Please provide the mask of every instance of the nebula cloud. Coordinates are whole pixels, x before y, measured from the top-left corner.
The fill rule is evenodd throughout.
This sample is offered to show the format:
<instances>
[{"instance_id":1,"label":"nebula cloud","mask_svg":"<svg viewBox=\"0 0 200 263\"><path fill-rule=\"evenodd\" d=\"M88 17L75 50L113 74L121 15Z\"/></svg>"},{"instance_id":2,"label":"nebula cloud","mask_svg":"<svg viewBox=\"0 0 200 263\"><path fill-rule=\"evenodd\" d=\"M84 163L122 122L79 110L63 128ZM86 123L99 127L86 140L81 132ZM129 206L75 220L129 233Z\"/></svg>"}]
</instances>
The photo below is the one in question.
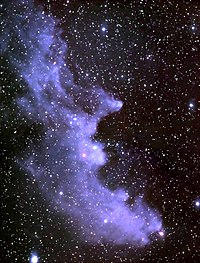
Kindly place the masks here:
<instances>
[{"instance_id":1,"label":"nebula cloud","mask_svg":"<svg viewBox=\"0 0 200 263\"><path fill-rule=\"evenodd\" d=\"M27 89L24 96L16 98L17 103L27 118L43 125L44 131L42 142L37 146L31 145L27 151L26 156L19 160L20 165L30 173L38 183L47 199L65 215L70 216L77 224L77 228L80 232L82 239L92 243L109 242L116 244L123 244L127 243L139 245L148 244L150 235L161 230L162 226L161 220L157 212L147 206L141 197L135 197L135 203L131 206L127 205L128 193L122 188L112 191L102 184L98 179L97 175L101 167L106 163L107 159L103 144L93 139L98 124L102 117L121 109L122 102L114 99L100 88L96 87L86 89L74 83L73 78L66 61L67 44L61 39L61 33L54 18L37 9L31 1L15 1L8 9L10 20L3 19L5 35L1 36L1 51L9 60L11 66L17 70L17 74L26 84Z\"/></svg>"}]
</instances>

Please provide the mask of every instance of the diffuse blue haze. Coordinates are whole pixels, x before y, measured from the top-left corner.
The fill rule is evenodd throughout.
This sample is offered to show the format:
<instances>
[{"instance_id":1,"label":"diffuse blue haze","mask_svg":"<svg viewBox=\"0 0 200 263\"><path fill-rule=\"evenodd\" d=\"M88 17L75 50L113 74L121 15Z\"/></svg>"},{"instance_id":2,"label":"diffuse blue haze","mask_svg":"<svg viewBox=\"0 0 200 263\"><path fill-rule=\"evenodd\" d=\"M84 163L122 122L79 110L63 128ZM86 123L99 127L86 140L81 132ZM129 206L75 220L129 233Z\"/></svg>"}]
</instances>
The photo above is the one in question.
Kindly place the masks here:
<instances>
[{"instance_id":1,"label":"diffuse blue haze","mask_svg":"<svg viewBox=\"0 0 200 263\"><path fill-rule=\"evenodd\" d=\"M120 110L123 102L115 100L98 87L88 90L75 84L65 58L67 46L61 38L55 19L34 8L32 3L23 1L26 4L15 3L16 11L11 10L13 18L3 25L7 28L7 34L3 38L2 47L12 66L16 68L20 77L25 81L28 89L25 96L17 99L17 103L21 107L28 118L43 124L45 131L43 142L37 148L33 145L25 158L19 162L38 182L47 198L63 212L78 221L81 237L91 243L106 242L112 242L117 244L130 243L140 245L148 243L150 234L161 230L161 221L156 212L148 207L139 196L135 198L135 203L131 208L125 203L129 195L122 189L112 191L100 183L97 177L98 170L106 163L106 156L102 144L91 139L96 131L97 125L101 118L112 112Z\"/></svg>"}]
</instances>

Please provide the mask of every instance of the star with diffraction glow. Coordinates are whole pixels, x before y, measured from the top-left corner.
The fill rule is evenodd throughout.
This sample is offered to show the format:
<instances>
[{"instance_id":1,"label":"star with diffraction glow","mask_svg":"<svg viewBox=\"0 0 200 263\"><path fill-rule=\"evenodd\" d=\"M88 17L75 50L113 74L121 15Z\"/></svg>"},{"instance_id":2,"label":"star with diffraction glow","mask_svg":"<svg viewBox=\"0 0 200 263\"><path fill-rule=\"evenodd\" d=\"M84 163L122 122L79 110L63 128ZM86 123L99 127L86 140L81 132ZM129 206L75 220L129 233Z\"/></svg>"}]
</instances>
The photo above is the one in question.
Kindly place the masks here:
<instances>
[{"instance_id":1,"label":"star with diffraction glow","mask_svg":"<svg viewBox=\"0 0 200 263\"><path fill-rule=\"evenodd\" d=\"M30 263L38 263L38 256L36 255L32 255L30 261L31 259Z\"/></svg>"}]
</instances>

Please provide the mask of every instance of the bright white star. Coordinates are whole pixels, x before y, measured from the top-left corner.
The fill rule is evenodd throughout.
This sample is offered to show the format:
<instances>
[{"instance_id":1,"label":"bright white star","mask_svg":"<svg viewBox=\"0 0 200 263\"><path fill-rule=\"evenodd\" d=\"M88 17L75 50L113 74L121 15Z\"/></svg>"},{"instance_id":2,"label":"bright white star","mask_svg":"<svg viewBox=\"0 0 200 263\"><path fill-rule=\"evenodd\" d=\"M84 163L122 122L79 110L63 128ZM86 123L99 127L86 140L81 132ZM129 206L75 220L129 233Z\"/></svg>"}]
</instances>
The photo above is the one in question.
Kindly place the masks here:
<instances>
[{"instance_id":1,"label":"bright white star","mask_svg":"<svg viewBox=\"0 0 200 263\"><path fill-rule=\"evenodd\" d=\"M192 104L191 102L189 105L190 108L193 108L194 106L193 102Z\"/></svg>"},{"instance_id":2,"label":"bright white star","mask_svg":"<svg viewBox=\"0 0 200 263\"><path fill-rule=\"evenodd\" d=\"M96 150L98 148L95 144L92 148L94 149L92 150Z\"/></svg>"},{"instance_id":3,"label":"bright white star","mask_svg":"<svg viewBox=\"0 0 200 263\"><path fill-rule=\"evenodd\" d=\"M31 258L31 262L29 263L38 263L38 259L37 255L33 255Z\"/></svg>"}]
</instances>

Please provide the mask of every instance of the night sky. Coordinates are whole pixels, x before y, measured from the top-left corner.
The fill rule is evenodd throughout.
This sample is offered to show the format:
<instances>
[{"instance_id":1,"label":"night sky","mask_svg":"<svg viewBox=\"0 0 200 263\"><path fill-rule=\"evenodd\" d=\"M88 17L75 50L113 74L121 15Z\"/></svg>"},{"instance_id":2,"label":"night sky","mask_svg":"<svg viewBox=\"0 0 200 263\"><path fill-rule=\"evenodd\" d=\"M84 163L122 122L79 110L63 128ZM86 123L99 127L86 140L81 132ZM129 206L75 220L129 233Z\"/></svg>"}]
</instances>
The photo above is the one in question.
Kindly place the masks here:
<instances>
[{"instance_id":1,"label":"night sky","mask_svg":"<svg viewBox=\"0 0 200 263\"><path fill-rule=\"evenodd\" d=\"M166 0L112 1L38 0L34 2L30 0L4 1L0 5L2 16L0 46L1 53L0 120L0 169L1 207L0 262L60 263L149 262L200 262L200 77L200 3L191 0L175 1Z\"/></svg>"}]
</instances>

